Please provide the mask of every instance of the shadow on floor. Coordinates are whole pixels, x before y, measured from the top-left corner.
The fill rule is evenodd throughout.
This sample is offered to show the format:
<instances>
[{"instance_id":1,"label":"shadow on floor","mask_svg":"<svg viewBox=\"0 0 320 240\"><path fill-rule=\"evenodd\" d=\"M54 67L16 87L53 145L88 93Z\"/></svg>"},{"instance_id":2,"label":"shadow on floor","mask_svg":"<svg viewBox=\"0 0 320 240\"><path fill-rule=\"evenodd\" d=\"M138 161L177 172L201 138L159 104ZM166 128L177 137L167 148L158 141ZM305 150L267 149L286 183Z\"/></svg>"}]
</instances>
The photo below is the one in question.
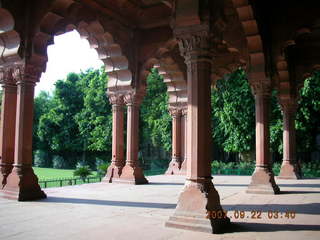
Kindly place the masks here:
<instances>
[{"instance_id":1,"label":"shadow on floor","mask_svg":"<svg viewBox=\"0 0 320 240\"><path fill-rule=\"evenodd\" d=\"M60 203L81 204L91 204L96 205L115 206L134 207L147 208L168 209L174 209L176 206L176 204L164 203L141 202L118 201L108 200L85 199L73 198L53 197L48 196L48 197L49 198L38 201L39 202L51 202Z\"/></svg>"},{"instance_id":2,"label":"shadow on floor","mask_svg":"<svg viewBox=\"0 0 320 240\"><path fill-rule=\"evenodd\" d=\"M287 231L318 231L320 230L320 226L318 225L305 225L285 224L277 224L257 223L250 223L238 222L236 223L232 223L231 227L227 231L227 233L236 232L266 232Z\"/></svg>"},{"instance_id":3,"label":"shadow on floor","mask_svg":"<svg viewBox=\"0 0 320 240\"><path fill-rule=\"evenodd\" d=\"M264 218L269 218L266 214L270 211L278 211L278 212L283 214L283 215L287 212L293 212L297 214L302 214L319 215L320 213L320 203L310 203L306 204L277 204L253 205L255 204L249 205L240 204L230 205L224 205L222 206L224 210L229 211L231 215L234 214L234 211L247 211L255 213L253 212L261 211L262 213L261 217ZM251 217L251 213L247 213L249 214L249 218ZM229 217L229 212L228 215Z\"/></svg>"},{"instance_id":4,"label":"shadow on floor","mask_svg":"<svg viewBox=\"0 0 320 240\"><path fill-rule=\"evenodd\" d=\"M276 184L280 187L297 187L297 188L301 187L314 188L320 188L320 184L306 184L300 183L302 184ZM214 186L223 187L246 187L250 184L228 184L214 183L213 181Z\"/></svg>"},{"instance_id":5,"label":"shadow on floor","mask_svg":"<svg viewBox=\"0 0 320 240\"><path fill-rule=\"evenodd\" d=\"M315 194L320 193L320 191L283 191L281 190L280 194Z\"/></svg>"},{"instance_id":6,"label":"shadow on floor","mask_svg":"<svg viewBox=\"0 0 320 240\"><path fill-rule=\"evenodd\" d=\"M175 183L161 182L149 182L149 185L184 185L184 183Z\"/></svg>"}]
</instances>

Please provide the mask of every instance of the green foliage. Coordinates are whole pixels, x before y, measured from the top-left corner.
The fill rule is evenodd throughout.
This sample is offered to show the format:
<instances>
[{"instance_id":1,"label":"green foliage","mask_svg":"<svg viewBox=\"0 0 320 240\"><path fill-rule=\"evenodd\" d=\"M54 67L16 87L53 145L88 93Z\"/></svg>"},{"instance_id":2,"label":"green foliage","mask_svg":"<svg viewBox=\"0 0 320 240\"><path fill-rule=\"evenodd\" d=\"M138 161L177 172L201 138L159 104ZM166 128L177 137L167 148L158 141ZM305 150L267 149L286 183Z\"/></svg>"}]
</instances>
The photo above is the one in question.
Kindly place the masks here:
<instances>
[{"instance_id":1,"label":"green foliage","mask_svg":"<svg viewBox=\"0 0 320 240\"><path fill-rule=\"evenodd\" d=\"M84 163L79 162L76 167L76 168L73 173L74 176L79 176L84 182L86 178L92 174L92 171L91 171L89 166Z\"/></svg>"},{"instance_id":2,"label":"green foliage","mask_svg":"<svg viewBox=\"0 0 320 240\"><path fill-rule=\"evenodd\" d=\"M255 111L254 106L254 101L244 70L238 70L231 74L228 78L222 79L217 82L216 89L212 89L212 96L211 100L213 120L213 137L216 144L221 147L227 152L246 152L251 150L254 148L255 124L255 120L254 115Z\"/></svg>"},{"instance_id":3,"label":"green foliage","mask_svg":"<svg viewBox=\"0 0 320 240\"><path fill-rule=\"evenodd\" d=\"M142 104L141 105L140 124L142 131L141 137L144 140L139 142L143 143L149 139L150 139L154 147L163 147L166 151L171 152L171 123L172 119L168 112L168 106L167 104L168 100L167 89L162 77L158 73L157 69L152 69L151 73L148 77L147 82L147 92Z\"/></svg>"},{"instance_id":4,"label":"green foliage","mask_svg":"<svg viewBox=\"0 0 320 240\"><path fill-rule=\"evenodd\" d=\"M39 167L51 167L52 162L48 152L44 150L40 149L39 149L35 151L34 158L34 166Z\"/></svg>"},{"instance_id":5,"label":"green foliage","mask_svg":"<svg viewBox=\"0 0 320 240\"><path fill-rule=\"evenodd\" d=\"M54 155L52 159L53 167L53 168L58 169L64 169L68 168L68 164L65 161L63 157L58 155Z\"/></svg>"},{"instance_id":6,"label":"green foliage","mask_svg":"<svg viewBox=\"0 0 320 240\"><path fill-rule=\"evenodd\" d=\"M320 118L319 120L320 112L320 70L311 77L305 80L304 85L300 92L301 97L299 101L299 107L296 118L297 140L297 148L298 152L304 152L313 151L316 147L315 143L315 139L316 135L320 133Z\"/></svg>"},{"instance_id":7,"label":"green foliage","mask_svg":"<svg viewBox=\"0 0 320 240\"><path fill-rule=\"evenodd\" d=\"M80 84L83 92L83 107L81 111L76 114L75 119L78 125L81 136L85 141L85 150L96 151L107 151L111 152L112 136L112 119L111 106L106 95L105 89L106 83L106 74L98 70L92 71L92 70L85 73L81 74L80 78L81 78Z\"/></svg>"}]
</instances>

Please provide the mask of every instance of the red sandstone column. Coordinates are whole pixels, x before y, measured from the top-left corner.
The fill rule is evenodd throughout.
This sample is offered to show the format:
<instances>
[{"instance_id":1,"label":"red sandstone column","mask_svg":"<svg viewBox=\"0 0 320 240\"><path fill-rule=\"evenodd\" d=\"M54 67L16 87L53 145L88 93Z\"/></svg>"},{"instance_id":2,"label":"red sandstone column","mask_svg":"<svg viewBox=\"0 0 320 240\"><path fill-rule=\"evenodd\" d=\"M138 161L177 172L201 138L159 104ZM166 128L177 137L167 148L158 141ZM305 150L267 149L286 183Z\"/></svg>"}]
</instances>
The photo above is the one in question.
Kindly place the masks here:
<instances>
[{"instance_id":1,"label":"red sandstone column","mask_svg":"<svg viewBox=\"0 0 320 240\"><path fill-rule=\"evenodd\" d=\"M116 181L121 183L138 184L147 184L148 182L143 173L142 169L139 165L138 159L139 141L139 106L142 99L142 95L135 93L129 93L124 96L124 100L127 106L127 147L126 164L123 169L120 178Z\"/></svg>"},{"instance_id":2,"label":"red sandstone column","mask_svg":"<svg viewBox=\"0 0 320 240\"><path fill-rule=\"evenodd\" d=\"M7 183L4 188L5 197L19 200L20 201L32 200L46 198L45 194L41 189L38 183L38 178L34 173L32 167L32 137L33 115L34 93L34 89L36 82L40 79L41 70L31 65L26 65L17 67L14 70L14 76L17 82L17 97L16 120L15 143L14 166L12 172L7 179Z\"/></svg>"},{"instance_id":3,"label":"red sandstone column","mask_svg":"<svg viewBox=\"0 0 320 240\"><path fill-rule=\"evenodd\" d=\"M170 114L172 117L172 159L167 170L165 174L171 175L175 174L179 174L181 165L181 143L182 145L181 138L181 117L182 119L181 113L181 109L177 106L171 106L169 109Z\"/></svg>"},{"instance_id":4,"label":"red sandstone column","mask_svg":"<svg viewBox=\"0 0 320 240\"><path fill-rule=\"evenodd\" d=\"M182 108L182 123L183 123L181 128L182 134L182 147L183 154L182 155L183 157L181 166L180 170L180 174L183 175L185 175L187 170L187 106Z\"/></svg>"},{"instance_id":5,"label":"red sandstone column","mask_svg":"<svg viewBox=\"0 0 320 240\"><path fill-rule=\"evenodd\" d=\"M256 167L251 179L251 182L247 190L247 193L272 194L279 193L279 188L276 184L274 179L274 175L272 171L272 167L270 164L270 153L269 144L270 140L269 131L269 113L270 109L269 106L271 90L270 89L270 84L266 84L262 82L257 82L259 83L253 84L253 86L255 97L256 123Z\"/></svg>"},{"instance_id":6,"label":"red sandstone column","mask_svg":"<svg viewBox=\"0 0 320 240\"><path fill-rule=\"evenodd\" d=\"M297 99L285 99L285 100L280 97L280 101L282 109L283 115L283 161L280 172L278 178L289 179L297 179L301 178L298 170L296 164L296 143L295 116L297 108Z\"/></svg>"},{"instance_id":7,"label":"red sandstone column","mask_svg":"<svg viewBox=\"0 0 320 240\"><path fill-rule=\"evenodd\" d=\"M206 217L208 212L216 214L221 214L223 210L220 203L219 195L212 182L211 169L210 165L211 159L211 107L210 103L211 89L211 84L210 79L212 64L212 56L210 50L210 46L212 40L202 28L202 31L191 33L178 35L180 51L185 58L187 67L188 120L187 129L188 129L187 156L188 160L187 165L187 179L184 188L179 197L178 203L175 212L171 218L166 222L166 226L178 228L217 233L222 231L225 226L229 224L229 219L224 217L220 218Z\"/></svg>"},{"instance_id":8,"label":"red sandstone column","mask_svg":"<svg viewBox=\"0 0 320 240\"><path fill-rule=\"evenodd\" d=\"M1 117L0 124L1 122L0 137L0 173L0 183L2 189L6 184L6 180L8 176L11 172L13 167L14 159L15 132L16 111L17 91L17 87L12 75L12 69L5 69L0 72L0 81L2 85L3 90L2 101Z\"/></svg>"},{"instance_id":9,"label":"red sandstone column","mask_svg":"<svg viewBox=\"0 0 320 240\"><path fill-rule=\"evenodd\" d=\"M119 94L109 93L109 100L112 105L113 122L112 123L112 157L111 164L108 168L107 173L103 181L106 182L112 182L116 179L120 178L124 164L124 106L123 95Z\"/></svg>"}]
</instances>

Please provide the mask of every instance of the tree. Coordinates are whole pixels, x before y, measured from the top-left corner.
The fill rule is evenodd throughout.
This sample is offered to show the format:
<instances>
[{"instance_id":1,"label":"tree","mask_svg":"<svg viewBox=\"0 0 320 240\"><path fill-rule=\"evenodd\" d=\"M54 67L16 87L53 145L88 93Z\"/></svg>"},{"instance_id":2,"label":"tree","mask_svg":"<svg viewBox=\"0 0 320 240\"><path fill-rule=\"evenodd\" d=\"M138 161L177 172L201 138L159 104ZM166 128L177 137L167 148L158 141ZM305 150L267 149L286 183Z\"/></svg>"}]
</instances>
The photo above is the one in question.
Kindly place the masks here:
<instances>
[{"instance_id":1,"label":"tree","mask_svg":"<svg viewBox=\"0 0 320 240\"><path fill-rule=\"evenodd\" d=\"M41 141L47 143L50 147L51 151L63 157L64 161L64 167L73 167L77 161L78 156L83 150L83 146L84 138L79 137L80 133L75 118L76 114L83 108L83 94L81 90L78 86L79 76L74 73L70 73L65 80L58 80L55 85L55 90L53 94L51 109L40 117L37 133Z\"/></svg>"},{"instance_id":2,"label":"tree","mask_svg":"<svg viewBox=\"0 0 320 240\"><path fill-rule=\"evenodd\" d=\"M167 88L162 78L158 73L158 69L152 69L150 74L147 79L147 90L146 95L141 105L140 118L140 129L142 130L140 134L140 143L145 145L145 144L150 142L153 148L161 148L168 152L172 151L171 150L171 137L172 119L168 112L168 101ZM167 165L167 162L163 163Z\"/></svg>"},{"instance_id":3,"label":"tree","mask_svg":"<svg viewBox=\"0 0 320 240\"><path fill-rule=\"evenodd\" d=\"M217 81L216 88L212 90L212 96L211 100L212 106L213 136L214 142L221 147L227 152L238 152L243 153L251 151L254 149L255 131L255 110L254 99L247 79L244 71L239 69L225 78Z\"/></svg>"},{"instance_id":4,"label":"tree","mask_svg":"<svg viewBox=\"0 0 320 240\"><path fill-rule=\"evenodd\" d=\"M80 77L80 82L81 88L83 92L83 107L80 112L76 114L75 119L78 125L81 136L86 139L85 144L85 150L87 151L106 152L111 154L112 138L112 117L111 106L108 100L106 93L106 81L107 77L103 70L89 70L85 73L82 73Z\"/></svg>"},{"instance_id":5,"label":"tree","mask_svg":"<svg viewBox=\"0 0 320 240\"><path fill-rule=\"evenodd\" d=\"M299 101L299 106L298 111L296 116L297 142L300 142L297 145L297 152L310 152L315 150L316 144L315 140L316 136L320 131L320 118L319 120L320 112L320 71L313 73L312 77L306 79L303 87L300 92L301 97Z\"/></svg>"}]
</instances>

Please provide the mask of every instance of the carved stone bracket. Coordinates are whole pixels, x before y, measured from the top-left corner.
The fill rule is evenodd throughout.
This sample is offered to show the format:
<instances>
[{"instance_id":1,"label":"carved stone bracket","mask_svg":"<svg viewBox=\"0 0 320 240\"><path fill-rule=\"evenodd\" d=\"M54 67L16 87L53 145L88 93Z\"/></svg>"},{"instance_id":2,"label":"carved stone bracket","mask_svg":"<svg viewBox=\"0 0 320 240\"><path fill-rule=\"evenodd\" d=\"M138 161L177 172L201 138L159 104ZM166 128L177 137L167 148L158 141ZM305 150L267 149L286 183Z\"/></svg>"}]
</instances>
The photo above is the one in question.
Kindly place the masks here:
<instances>
[{"instance_id":1,"label":"carved stone bracket","mask_svg":"<svg viewBox=\"0 0 320 240\"><path fill-rule=\"evenodd\" d=\"M279 102L282 110L284 113L284 111L291 114L295 114L298 108L298 102L297 98L292 98L282 99L280 96L279 98Z\"/></svg>"},{"instance_id":2,"label":"carved stone bracket","mask_svg":"<svg viewBox=\"0 0 320 240\"><path fill-rule=\"evenodd\" d=\"M129 92L124 95L124 102L127 106L132 105L130 106L135 105L140 105L143 99L144 95L142 92L137 92L131 91L133 92Z\"/></svg>"},{"instance_id":3,"label":"carved stone bracket","mask_svg":"<svg viewBox=\"0 0 320 240\"><path fill-rule=\"evenodd\" d=\"M271 95L271 91L272 89L271 84L269 80L265 80L267 81L250 81L250 84L252 88L253 92L254 95L258 95L269 96Z\"/></svg>"},{"instance_id":4,"label":"carved stone bracket","mask_svg":"<svg viewBox=\"0 0 320 240\"><path fill-rule=\"evenodd\" d=\"M19 84L23 82L27 82L35 84L37 82L39 82L42 72L42 67L40 67L30 64L21 64L23 65L18 65L14 67L13 68L13 77L17 83L18 84Z\"/></svg>"},{"instance_id":5,"label":"carved stone bracket","mask_svg":"<svg viewBox=\"0 0 320 240\"><path fill-rule=\"evenodd\" d=\"M108 93L109 100L112 105L116 105L119 106L124 105L124 101L123 96L122 94L110 93Z\"/></svg>"}]
</instances>

